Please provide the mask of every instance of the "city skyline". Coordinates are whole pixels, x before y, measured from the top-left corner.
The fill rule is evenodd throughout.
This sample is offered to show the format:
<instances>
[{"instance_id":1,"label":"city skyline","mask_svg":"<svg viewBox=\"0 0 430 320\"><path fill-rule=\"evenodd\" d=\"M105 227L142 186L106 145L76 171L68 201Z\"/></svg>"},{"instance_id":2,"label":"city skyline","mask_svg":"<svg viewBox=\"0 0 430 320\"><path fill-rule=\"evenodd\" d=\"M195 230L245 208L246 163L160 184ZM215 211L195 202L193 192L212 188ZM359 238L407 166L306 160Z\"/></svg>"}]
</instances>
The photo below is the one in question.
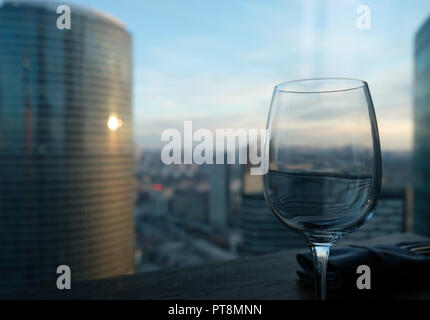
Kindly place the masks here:
<instances>
[{"instance_id":1,"label":"city skyline","mask_svg":"<svg viewBox=\"0 0 430 320\"><path fill-rule=\"evenodd\" d=\"M210 2L169 0L163 2L130 0L17 1L0 1L0 227L0 297L44 297L44 292L82 299L106 295L117 298L142 297L212 297L204 281L223 285L235 295L254 286L258 294L266 289L276 295L280 291L269 287L276 283L301 294L294 270L303 281L303 269L324 290L324 276L319 279L334 241L353 231L344 240L364 246L383 236L387 243L399 243L414 233L430 236L428 175L428 114L430 50L430 4L419 0L413 8L399 1L274 0L267 4L255 0ZM372 280L398 263L383 252ZM355 264L377 267L359 253L342 281L356 275ZM248 269L270 257L268 286L257 278L266 268ZM315 260L303 265L299 251L309 245ZM282 274L276 274L284 249L291 256ZM369 13L366 30L357 23L364 4ZM415 242L412 247L392 246L392 253L414 254ZM415 255L405 262L415 272L421 269ZM240 288L228 279L230 271L243 283ZM289 81L302 78L326 78L308 81ZM114 288L105 290L103 285L115 282ZM335 248L330 267L337 263ZM380 130L379 135L372 100L375 106ZM269 126L264 131L270 103ZM336 273L328 269L327 281ZM187 281L195 277L190 292ZM96 279L85 289L86 281ZM243 260L247 265L236 270Z\"/></svg>"},{"instance_id":2,"label":"city skyline","mask_svg":"<svg viewBox=\"0 0 430 320\"><path fill-rule=\"evenodd\" d=\"M183 120L193 120L197 128L264 128L271 94L274 86L281 82L301 78L336 76L359 78L368 82L372 94L379 123L382 149L407 151L412 149L413 124L412 113L413 41L416 32L430 12L430 3L423 1L414 1L414 7L400 1L350 1L341 3L334 1L274 1L269 4L252 1L206 3L170 1L158 2L81 0L69 2L103 11L116 17L125 24L135 39L133 51L134 69L134 88L133 101L135 124L135 140L138 146L145 148L161 148L160 133L167 128L181 128ZM357 15L356 8L363 3L371 8L371 30L359 30L356 25Z\"/></svg>"}]
</instances>

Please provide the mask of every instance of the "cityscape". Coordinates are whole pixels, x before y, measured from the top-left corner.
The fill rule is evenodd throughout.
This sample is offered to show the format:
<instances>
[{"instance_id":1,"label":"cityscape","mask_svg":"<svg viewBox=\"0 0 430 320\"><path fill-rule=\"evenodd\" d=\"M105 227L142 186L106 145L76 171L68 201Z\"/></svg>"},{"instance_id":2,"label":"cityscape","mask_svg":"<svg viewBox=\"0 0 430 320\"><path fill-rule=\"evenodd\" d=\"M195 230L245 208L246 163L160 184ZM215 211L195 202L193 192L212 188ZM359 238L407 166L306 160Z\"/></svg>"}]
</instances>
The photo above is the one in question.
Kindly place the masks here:
<instances>
[{"instance_id":1,"label":"cityscape","mask_svg":"<svg viewBox=\"0 0 430 320\"><path fill-rule=\"evenodd\" d=\"M301 237L283 226L270 211L264 199L262 177L250 174L250 166L246 164L163 164L158 134L167 127L160 126L154 135L148 123L148 136L155 135L155 143L146 143L143 124L137 128L135 119L142 111L136 112L133 81L135 70L140 58L134 54L134 34L128 31L127 25L98 8L92 9L71 5L71 30L59 30L55 24L59 16L56 2L4 1L0 3L0 292L39 286L56 279L55 269L60 265L69 265L76 280L94 279L225 261L305 247ZM383 177L381 198L373 218L357 231L344 238L361 240L403 232L413 232L430 236L430 145L428 141L430 137L430 6L427 18L409 39L414 39L413 50L413 148L382 149ZM208 110L215 115L216 107L207 106ZM234 153L249 146L239 146ZM265 119L257 124L264 128ZM339 157L335 152L326 156Z\"/></svg>"},{"instance_id":2,"label":"cityscape","mask_svg":"<svg viewBox=\"0 0 430 320\"><path fill-rule=\"evenodd\" d=\"M226 260L250 255L274 252L303 246L302 238L284 227L270 212L264 200L261 176L251 176L246 166L214 165L221 167L214 173L211 165L202 166L190 165L166 166L160 159L160 150L143 152L137 165L138 196L136 204L137 252L140 263L137 267L143 271L171 267L177 267L217 260ZM384 153L383 158L383 169L384 175L382 196L374 217L356 232L347 236L349 238L364 239L406 231L411 198L407 195L412 186L411 153ZM222 185L231 192L212 194L210 190ZM211 220L217 214L223 216L219 219ZM217 207L227 202L229 206L222 208ZM208 205L212 202L217 203L215 207Z\"/></svg>"}]
</instances>

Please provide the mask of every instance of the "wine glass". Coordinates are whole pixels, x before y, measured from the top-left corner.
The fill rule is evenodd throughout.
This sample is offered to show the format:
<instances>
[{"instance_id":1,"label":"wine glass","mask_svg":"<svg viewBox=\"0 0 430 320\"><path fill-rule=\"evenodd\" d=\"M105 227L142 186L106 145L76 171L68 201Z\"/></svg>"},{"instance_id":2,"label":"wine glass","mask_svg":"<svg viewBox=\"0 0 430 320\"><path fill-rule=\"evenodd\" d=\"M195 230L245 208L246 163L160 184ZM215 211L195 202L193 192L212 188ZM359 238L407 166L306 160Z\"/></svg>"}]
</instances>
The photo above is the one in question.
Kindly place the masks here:
<instances>
[{"instance_id":1,"label":"wine glass","mask_svg":"<svg viewBox=\"0 0 430 320\"><path fill-rule=\"evenodd\" d=\"M340 78L320 78L285 82L275 87L267 123L267 134L264 149L264 159L267 172L264 176L264 192L267 203L274 214L284 225L303 236L308 244L313 255L315 274L315 291L318 299L325 299L326 266L331 246L341 235L354 231L372 216L379 198L381 183L381 155L377 123L371 97L367 83L360 80Z\"/></svg>"}]
</instances>

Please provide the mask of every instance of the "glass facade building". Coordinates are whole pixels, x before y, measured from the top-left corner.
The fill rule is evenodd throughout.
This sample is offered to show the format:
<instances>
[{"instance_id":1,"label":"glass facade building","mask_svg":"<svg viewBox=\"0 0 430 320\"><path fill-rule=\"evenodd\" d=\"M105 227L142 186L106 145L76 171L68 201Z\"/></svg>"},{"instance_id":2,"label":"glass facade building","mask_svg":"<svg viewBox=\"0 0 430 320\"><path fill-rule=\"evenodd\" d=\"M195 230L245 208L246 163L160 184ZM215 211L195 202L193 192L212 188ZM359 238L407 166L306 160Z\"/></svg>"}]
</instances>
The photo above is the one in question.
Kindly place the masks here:
<instances>
[{"instance_id":1,"label":"glass facade building","mask_svg":"<svg viewBox=\"0 0 430 320\"><path fill-rule=\"evenodd\" d=\"M265 200L263 192L263 180L260 175L250 175L250 166L246 165L243 172L242 187L243 185L240 221L240 226L243 238L243 242L241 250L241 254L246 255L255 255L262 254L295 248L304 247L304 240L300 235L290 230L281 223L270 210Z\"/></svg>"},{"instance_id":2,"label":"glass facade building","mask_svg":"<svg viewBox=\"0 0 430 320\"><path fill-rule=\"evenodd\" d=\"M413 196L414 200L413 205L413 231L425 235L430 235L430 19L428 19L418 31L415 38L415 62L414 85L414 149L413 172L414 185Z\"/></svg>"},{"instance_id":3,"label":"glass facade building","mask_svg":"<svg viewBox=\"0 0 430 320\"><path fill-rule=\"evenodd\" d=\"M51 4L28 2L4 2L0 9L0 290L36 286L48 282L55 286L57 265L66 265L70 267L73 281L92 278L99 278L134 272L134 197L131 95L131 36L120 22L99 12L71 6L71 29L58 30L56 7Z\"/></svg>"}]
</instances>

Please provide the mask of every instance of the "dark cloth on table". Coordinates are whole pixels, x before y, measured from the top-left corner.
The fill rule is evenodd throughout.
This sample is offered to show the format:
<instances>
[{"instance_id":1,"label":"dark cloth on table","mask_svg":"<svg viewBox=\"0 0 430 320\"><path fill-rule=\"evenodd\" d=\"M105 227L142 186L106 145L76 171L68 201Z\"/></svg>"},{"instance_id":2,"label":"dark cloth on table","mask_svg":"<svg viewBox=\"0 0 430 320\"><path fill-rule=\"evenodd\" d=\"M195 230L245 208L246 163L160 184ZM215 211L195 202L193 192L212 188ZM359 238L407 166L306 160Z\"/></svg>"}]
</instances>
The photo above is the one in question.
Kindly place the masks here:
<instances>
[{"instance_id":1,"label":"dark cloth on table","mask_svg":"<svg viewBox=\"0 0 430 320\"><path fill-rule=\"evenodd\" d=\"M331 250L327 267L327 289L357 290L357 280L362 273L357 273L358 266L363 265L369 266L371 273L371 289L386 289L418 285L424 282L430 282L430 256L422 255L400 247L412 243L401 243L394 245L381 245L365 247L363 246L353 246L334 248ZM314 280L313 258L310 252L306 253L298 253L297 260L301 268L297 272L300 279L313 284Z\"/></svg>"}]
</instances>

